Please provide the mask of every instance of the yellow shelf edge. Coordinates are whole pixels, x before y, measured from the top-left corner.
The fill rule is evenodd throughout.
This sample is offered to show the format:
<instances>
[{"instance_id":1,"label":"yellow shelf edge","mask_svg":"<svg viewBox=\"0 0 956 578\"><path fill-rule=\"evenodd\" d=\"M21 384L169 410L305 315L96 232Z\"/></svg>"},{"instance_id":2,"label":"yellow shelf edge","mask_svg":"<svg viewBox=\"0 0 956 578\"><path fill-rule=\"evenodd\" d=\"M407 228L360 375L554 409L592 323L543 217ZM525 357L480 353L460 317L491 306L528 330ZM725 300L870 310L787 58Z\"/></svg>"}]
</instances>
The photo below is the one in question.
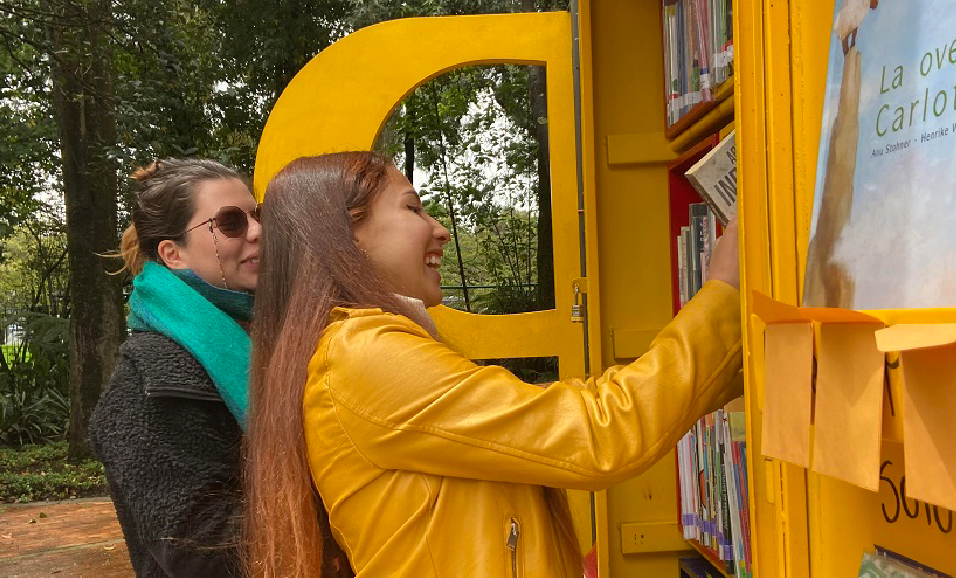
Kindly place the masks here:
<instances>
[{"instance_id":1,"label":"yellow shelf edge","mask_svg":"<svg viewBox=\"0 0 956 578\"><path fill-rule=\"evenodd\" d=\"M711 558L713 554L707 550L697 541L693 539L687 539L686 542L706 560L710 566L716 570L720 574L726 578L735 578L735 576L729 573L723 568L716 565Z\"/></svg>"},{"instance_id":2,"label":"yellow shelf edge","mask_svg":"<svg viewBox=\"0 0 956 578\"><path fill-rule=\"evenodd\" d=\"M685 135L690 132L695 130L695 127L707 119L726 115L728 109L727 102L733 102L734 88L734 76L730 75L727 79L712 90L712 99L698 104L711 104L715 107L709 111L676 134L669 135L672 126L680 123L682 119L693 113L691 111L687 113L665 131L674 151L680 152L691 145L682 145L679 147L672 144L687 140ZM714 114L719 110L723 110L724 114ZM700 139L691 139L695 141Z\"/></svg>"},{"instance_id":3,"label":"yellow shelf edge","mask_svg":"<svg viewBox=\"0 0 956 578\"><path fill-rule=\"evenodd\" d=\"M710 134L716 132L725 125L734 120L735 114L734 99L725 99L716 107L702 117L696 122L690 126L671 141L671 149L678 153L682 152L688 149L694 144Z\"/></svg>"},{"instance_id":4,"label":"yellow shelf edge","mask_svg":"<svg viewBox=\"0 0 956 578\"><path fill-rule=\"evenodd\" d=\"M733 96L734 92L734 76L731 74L720 84L716 88L713 92L715 100L722 101Z\"/></svg>"}]
</instances>

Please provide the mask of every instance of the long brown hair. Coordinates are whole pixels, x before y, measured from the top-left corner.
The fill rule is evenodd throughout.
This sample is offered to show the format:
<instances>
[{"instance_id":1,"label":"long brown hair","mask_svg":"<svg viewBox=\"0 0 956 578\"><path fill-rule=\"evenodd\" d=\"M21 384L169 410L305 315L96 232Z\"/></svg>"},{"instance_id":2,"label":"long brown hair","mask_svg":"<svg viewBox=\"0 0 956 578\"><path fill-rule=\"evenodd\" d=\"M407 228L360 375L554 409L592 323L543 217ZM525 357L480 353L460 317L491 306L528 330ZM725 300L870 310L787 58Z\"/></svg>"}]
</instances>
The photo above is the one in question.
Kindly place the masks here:
<instances>
[{"instance_id":1,"label":"long brown hair","mask_svg":"<svg viewBox=\"0 0 956 578\"><path fill-rule=\"evenodd\" d=\"M319 575L327 578L339 575L330 561L341 553L330 533L327 513L313 488L305 443L302 406L308 365L334 306L374 306L393 313L414 315L401 300L396 298L353 240L352 227L367 216L370 205L385 186L390 160L373 152L349 152L297 159L277 174L268 185L262 212L263 233L260 248L260 268L254 317L251 381L251 417L246 474L247 510L245 519L250 575L254 578L281 578ZM546 488L546 497L558 531L580 559L564 492Z\"/></svg>"}]
</instances>

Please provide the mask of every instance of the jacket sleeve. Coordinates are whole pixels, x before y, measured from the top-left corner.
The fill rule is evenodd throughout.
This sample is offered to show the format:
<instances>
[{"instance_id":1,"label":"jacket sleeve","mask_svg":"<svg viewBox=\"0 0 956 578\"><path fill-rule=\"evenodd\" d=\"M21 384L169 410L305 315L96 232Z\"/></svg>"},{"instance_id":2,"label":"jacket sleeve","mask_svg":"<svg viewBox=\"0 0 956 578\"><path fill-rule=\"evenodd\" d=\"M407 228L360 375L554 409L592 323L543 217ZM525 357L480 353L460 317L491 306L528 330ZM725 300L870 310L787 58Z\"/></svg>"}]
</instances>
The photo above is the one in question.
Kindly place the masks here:
<instances>
[{"instance_id":1,"label":"jacket sleeve","mask_svg":"<svg viewBox=\"0 0 956 578\"><path fill-rule=\"evenodd\" d=\"M308 417L324 403L331 403L339 423L362 455L379 468L419 471L436 475L597 490L637 474L667 453L698 418L741 394L737 375L742 366L739 292L723 282L710 282L656 337L646 354L629 365L612 367L599 377L582 381L558 382L546 388L524 383L502 367L478 366L446 346L429 338L418 326L397 315L356 316L347 320L322 341L312 364L305 402L307 436L320 434Z\"/></svg>"},{"instance_id":2,"label":"jacket sleeve","mask_svg":"<svg viewBox=\"0 0 956 578\"><path fill-rule=\"evenodd\" d=\"M120 360L111 382L111 388L130 388L129 395L118 395L102 400L91 422L91 439L96 455L103 461L120 518L125 518L124 535L132 532L170 578L224 578L241 576L237 543L241 504L238 473L240 456L236 431L238 427L223 403L214 401L185 399L178 397L146 397L134 360Z\"/></svg>"}]
</instances>

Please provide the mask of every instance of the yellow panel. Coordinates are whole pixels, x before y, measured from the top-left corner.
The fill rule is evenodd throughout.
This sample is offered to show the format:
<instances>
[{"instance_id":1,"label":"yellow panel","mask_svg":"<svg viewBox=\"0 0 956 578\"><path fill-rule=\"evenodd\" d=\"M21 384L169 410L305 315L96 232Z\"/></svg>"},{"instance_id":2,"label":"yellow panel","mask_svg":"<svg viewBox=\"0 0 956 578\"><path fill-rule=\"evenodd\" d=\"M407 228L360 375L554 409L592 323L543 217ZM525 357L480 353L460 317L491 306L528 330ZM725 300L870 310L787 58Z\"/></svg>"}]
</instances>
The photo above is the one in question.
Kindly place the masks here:
<instances>
[{"instance_id":1,"label":"yellow panel","mask_svg":"<svg viewBox=\"0 0 956 578\"><path fill-rule=\"evenodd\" d=\"M668 552L675 551L687 551L688 543L684 540L681 530L678 524L674 522L650 522L648 523L625 523L621 525L621 546L623 554Z\"/></svg>"},{"instance_id":2,"label":"yellow panel","mask_svg":"<svg viewBox=\"0 0 956 578\"><path fill-rule=\"evenodd\" d=\"M792 39L792 65L794 80L793 119L794 143L793 149L794 165L794 195L798 284L801 296L809 242L809 232L813 203L818 146L821 130L829 45L833 18L833 4L809 7L804 2L791 2Z\"/></svg>"},{"instance_id":3,"label":"yellow panel","mask_svg":"<svg viewBox=\"0 0 956 578\"><path fill-rule=\"evenodd\" d=\"M740 222L739 237L741 248L741 288L744 296L755 290L766 293L770 291L770 256L767 202L765 93L765 77L763 51L763 7L757 0L734 5L735 76L736 142L738 153L738 214ZM753 570L755 576L786 576L782 554L783 546L776 536L781 536L782 516L777 508L780 468L762 458L754 449L759 447L762 428L763 392L763 351L762 328L745 323L743 327L744 339L746 409L748 417L747 440L748 473ZM752 309L749 298L743 319L749 320Z\"/></svg>"},{"instance_id":4,"label":"yellow panel","mask_svg":"<svg viewBox=\"0 0 956 578\"><path fill-rule=\"evenodd\" d=\"M664 135L664 130L656 132L640 134L607 135L605 139L607 150L608 165L627 164L660 164L664 162L668 162L676 157Z\"/></svg>"},{"instance_id":5,"label":"yellow panel","mask_svg":"<svg viewBox=\"0 0 956 578\"><path fill-rule=\"evenodd\" d=\"M589 0L581 0L578 5L577 37L579 83L578 92L580 109L579 128L581 173L579 177L584 200L585 244L586 275L588 279L588 321L587 328L589 365L592 374L602 371L602 304L601 293L602 281L599 272L598 228L594 158L592 152L594 146L593 115L594 107L592 58L591 51L591 16ZM585 532L580 523L577 527L579 536L583 533L587 539L580 540L582 544L588 544L593 536L597 550L598 570L600 578L609 577L608 560L607 491L586 494L589 507L593 500L592 532ZM569 492L570 499L584 501L579 492ZM584 520L584 516L578 516L575 520Z\"/></svg>"},{"instance_id":6,"label":"yellow panel","mask_svg":"<svg viewBox=\"0 0 956 578\"><path fill-rule=\"evenodd\" d=\"M793 166L791 116L790 37L788 3L765 0L752 0L735 6L735 85L737 138L739 155L738 191L742 254L742 286L747 296L754 289L789 303L796 303L797 289L794 233ZM763 458L758 452L762 422L763 358L762 330L745 324L745 345L748 434L749 479L754 566L755 575L802 578L809 575L805 470L792 465ZM752 309L749 300L744 316L747 320Z\"/></svg>"},{"instance_id":7,"label":"yellow panel","mask_svg":"<svg viewBox=\"0 0 956 578\"><path fill-rule=\"evenodd\" d=\"M928 510L922 503L920 512L914 517L907 516L907 509L915 514L916 505L913 499L907 499L905 508L897 493L901 492L902 462L901 445L888 439L901 439L900 386L895 372L891 372L890 381L896 406L896 416L890 417L888 407L884 408L884 430L883 457L893 463L885 466L879 493L870 492L812 472L808 473L811 574L814 578L827 578L857 574L863 551L871 551L878 544L949 573L956 571L956 544L948 527L949 512L940 509ZM798 288L802 288L812 209L817 158L833 12L833 3L791 2L793 84L795 88L792 113L793 130L794 186L791 193L795 210L793 236L798 253L791 266L799 273ZM952 322L956 317L954 310L868 311L887 323L927 323ZM884 515L886 509L894 523L889 523ZM938 514L942 519L942 529L935 519ZM783 46L774 46L774 51L783 52Z\"/></svg>"},{"instance_id":8,"label":"yellow panel","mask_svg":"<svg viewBox=\"0 0 956 578\"><path fill-rule=\"evenodd\" d=\"M813 578L840 578L857 574L864 551L872 551L876 544L905 555L950 575L956 573L956 541L954 537L951 513L940 508L930 507L911 498L902 499L904 490L902 444L884 442L883 456L884 462L879 493L865 491L846 483L819 475L810 474L810 517L816 522L813 526Z\"/></svg>"},{"instance_id":9,"label":"yellow panel","mask_svg":"<svg viewBox=\"0 0 956 578\"><path fill-rule=\"evenodd\" d=\"M813 200L817 154L834 4L757 0L735 10L737 37L738 74L744 72L740 87L738 129L741 188L742 238L746 259L744 284L788 303L798 304L803 281ZM810 576L817 578L856 576L863 553L881 545L949 573L956 571L956 559L949 512L919 506L911 499L902 499L902 446L888 439L901 439L899 381L895 371L890 371L890 384L897 407L895 416L884 407L884 469L879 494L769 459L750 473L756 480L756 542L760 576ZM757 322L748 328L748 398L751 430L748 439L752 448L757 447L762 404L762 327ZM952 322L956 317L954 310L868 311L887 323ZM751 24L761 19L764 37L758 40L759 27L749 28L744 20L752 17Z\"/></svg>"},{"instance_id":10,"label":"yellow panel","mask_svg":"<svg viewBox=\"0 0 956 578\"><path fill-rule=\"evenodd\" d=\"M587 229L597 232L597 243L589 239L589 250L596 246L601 264L599 289L593 285L592 256L588 256L591 295L599 293L601 322L591 342L593 354L595 341L600 340L600 368L644 354L648 342L672 317L669 215L666 164L675 157L662 137L665 121L659 0L599 0L581 3L582 72L585 184L595 190L596 222ZM676 459L672 453L639 477L607 490L607 516L599 528L599 541L602 546L601 576L679 576L675 552L624 554L622 547L622 528L672 528L677 521ZM671 548L668 536L654 536L644 549Z\"/></svg>"},{"instance_id":11,"label":"yellow panel","mask_svg":"<svg viewBox=\"0 0 956 578\"><path fill-rule=\"evenodd\" d=\"M659 332L660 328L655 327L644 329L611 329L613 344L613 354L615 358L623 360L628 359L635 359L639 357L649 349L649 345Z\"/></svg>"},{"instance_id":12,"label":"yellow panel","mask_svg":"<svg viewBox=\"0 0 956 578\"><path fill-rule=\"evenodd\" d=\"M468 65L503 63L546 65L550 145L556 309L515 315L479 316L437 306L431 312L444 338L471 358L500 358L558 356L560 377L581 376L585 373L583 325L570 322L571 280L581 277L577 176L575 169L574 113L571 53L571 19L566 12L396 20L361 30L334 44L304 67L282 94L265 127L257 157L255 189L261 199L270 177L295 157L334 151L369 149L390 113L415 87L447 70ZM592 367L600 369L600 314L597 273L597 239L593 187L586 188L586 216L589 242L587 275L593 275L589 300L591 338L597 346L591 348ZM569 492L581 545L591 548L591 495L586 492ZM383 64L383 56L401 52L404 58ZM408 38L429 40L410 44Z\"/></svg>"},{"instance_id":13,"label":"yellow panel","mask_svg":"<svg viewBox=\"0 0 956 578\"><path fill-rule=\"evenodd\" d=\"M772 47L764 52L767 107L765 113L767 124L767 160L768 182L772 184L769 194L771 228L770 239L772 250L771 274L773 295L776 300L795 304L797 297L797 286L794 247L793 218L793 168L791 114L792 103L789 42L789 7L787 3L764 0L765 46Z\"/></svg>"}]
</instances>

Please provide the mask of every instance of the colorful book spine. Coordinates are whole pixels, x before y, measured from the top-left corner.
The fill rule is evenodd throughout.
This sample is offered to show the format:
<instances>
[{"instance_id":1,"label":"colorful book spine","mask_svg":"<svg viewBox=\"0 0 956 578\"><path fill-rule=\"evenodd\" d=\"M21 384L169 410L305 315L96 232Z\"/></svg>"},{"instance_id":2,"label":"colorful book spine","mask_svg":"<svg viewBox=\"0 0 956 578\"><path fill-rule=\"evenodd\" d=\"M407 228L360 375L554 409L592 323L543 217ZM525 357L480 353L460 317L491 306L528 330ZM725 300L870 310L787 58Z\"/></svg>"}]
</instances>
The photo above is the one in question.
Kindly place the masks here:
<instances>
[{"instance_id":1,"label":"colorful book spine","mask_svg":"<svg viewBox=\"0 0 956 578\"><path fill-rule=\"evenodd\" d=\"M727 80L732 69L732 45L731 0L662 0L665 84L667 116L669 126L677 122L698 103L713 100L713 92L717 85Z\"/></svg>"},{"instance_id":2,"label":"colorful book spine","mask_svg":"<svg viewBox=\"0 0 956 578\"><path fill-rule=\"evenodd\" d=\"M751 578L751 553L745 465L743 461L746 453L746 421L742 412L719 410L701 418L677 444L677 454L679 485L680 517L684 538L696 541L712 553L712 558L720 562L719 572L737 578ZM688 206L689 226L681 227L681 234L676 238L679 297L682 306L693 297L706 279L705 274L716 239L717 218L707 205L701 203Z\"/></svg>"}]
</instances>

